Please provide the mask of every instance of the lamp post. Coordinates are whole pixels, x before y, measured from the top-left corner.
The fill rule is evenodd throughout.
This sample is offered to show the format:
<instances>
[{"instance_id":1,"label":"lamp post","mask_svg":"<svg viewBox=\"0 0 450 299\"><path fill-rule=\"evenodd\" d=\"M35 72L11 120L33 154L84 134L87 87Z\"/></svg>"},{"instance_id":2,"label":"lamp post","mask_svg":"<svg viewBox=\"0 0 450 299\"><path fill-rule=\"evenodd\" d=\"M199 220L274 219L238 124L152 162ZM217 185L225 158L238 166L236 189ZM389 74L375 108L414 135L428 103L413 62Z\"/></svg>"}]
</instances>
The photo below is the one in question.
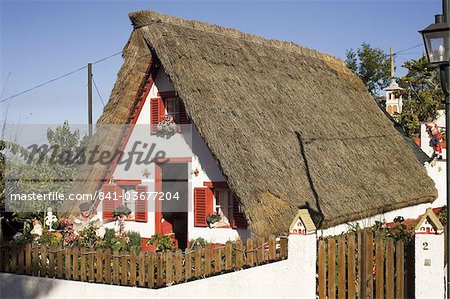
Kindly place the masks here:
<instances>
[{"instance_id":1,"label":"lamp post","mask_svg":"<svg viewBox=\"0 0 450 299\"><path fill-rule=\"evenodd\" d=\"M430 25L421 31L419 32L422 34L427 55L428 61L433 65L439 66L440 70L440 76L442 89L445 97L446 129L446 198L447 212L446 212L447 252L447 278L446 293L447 299L450 299L450 243L450 220L449 173L449 141L450 109L450 95L449 97L450 79L449 63L450 57L450 28L449 24L450 20L450 0L443 0L443 15L439 15L435 16L435 23Z\"/></svg>"}]
</instances>

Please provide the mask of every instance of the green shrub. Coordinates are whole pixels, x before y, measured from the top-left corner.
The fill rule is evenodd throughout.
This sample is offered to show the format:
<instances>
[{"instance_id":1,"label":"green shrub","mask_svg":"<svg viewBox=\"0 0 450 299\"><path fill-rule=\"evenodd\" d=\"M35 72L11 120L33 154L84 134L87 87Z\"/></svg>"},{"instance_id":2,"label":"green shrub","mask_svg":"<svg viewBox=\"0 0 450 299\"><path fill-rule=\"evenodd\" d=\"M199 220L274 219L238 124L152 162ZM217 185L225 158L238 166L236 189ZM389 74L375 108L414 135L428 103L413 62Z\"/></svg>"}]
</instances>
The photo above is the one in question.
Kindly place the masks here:
<instances>
[{"instance_id":1,"label":"green shrub","mask_svg":"<svg viewBox=\"0 0 450 299\"><path fill-rule=\"evenodd\" d=\"M63 238L62 234L58 232L50 232L46 230L44 230L40 239L41 244L45 245L52 248L60 246L62 244Z\"/></svg>"},{"instance_id":2,"label":"green shrub","mask_svg":"<svg viewBox=\"0 0 450 299\"><path fill-rule=\"evenodd\" d=\"M115 238L115 232L113 228L105 228L105 234L103 240L104 240L104 244L105 248L111 248L114 240Z\"/></svg>"},{"instance_id":3,"label":"green shrub","mask_svg":"<svg viewBox=\"0 0 450 299\"><path fill-rule=\"evenodd\" d=\"M79 233L79 238L78 242L79 246L87 248L94 248L101 247L103 241L97 234L98 227L94 224L93 223L89 223L89 225L82 229Z\"/></svg>"},{"instance_id":4,"label":"green shrub","mask_svg":"<svg viewBox=\"0 0 450 299\"><path fill-rule=\"evenodd\" d=\"M191 249L192 249L198 246L203 247L208 243L204 238L200 237L196 239L192 239L189 241Z\"/></svg>"},{"instance_id":5,"label":"green shrub","mask_svg":"<svg viewBox=\"0 0 450 299\"><path fill-rule=\"evenodd\" d=\"M129 239L128 246L128 250L133 251L134 251L137 253L141 251L141 237L139 232L131 231L127 232L127 234Z\"/></svg>"},{"instance_id":6,"label":"green shrub","mask_svg":"<svg viewBox=\"0 0 450 299\"><path fill-rule=\"evenodd\" d=\"M173 241L170 236L166 235L156 234L152 236L151 236L149 240L147 241L147 245L155 245L158 252L170 251L176 249L175 244L174 246Z\"/></svg>"}]
</instances>

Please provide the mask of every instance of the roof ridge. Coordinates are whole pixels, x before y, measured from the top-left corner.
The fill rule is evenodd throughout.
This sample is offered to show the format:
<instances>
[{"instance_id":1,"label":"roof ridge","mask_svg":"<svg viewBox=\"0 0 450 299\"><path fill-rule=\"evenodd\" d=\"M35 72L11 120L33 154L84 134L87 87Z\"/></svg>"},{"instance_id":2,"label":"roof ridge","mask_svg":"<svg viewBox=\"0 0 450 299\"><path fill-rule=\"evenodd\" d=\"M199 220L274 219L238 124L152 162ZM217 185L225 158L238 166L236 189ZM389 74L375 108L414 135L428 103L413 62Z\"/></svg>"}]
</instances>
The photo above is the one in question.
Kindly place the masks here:
<instances>
[{"instance_id":1,"label":"roof ridge","mask_svg":"<svg viewBox=\"0 0 450 299\"><path fill-rule=\"evenodd\" d=\"M155 24L159 24L161 23L200 31L219 35L240 40L278 49L281 50L313 57L329 62L338 64L341 67L345 67L345 62L340 59L329 54L323 53L313 49L299 45L293 42L273 39L269 39L259 35L247 33L233 28L225 27L201 21L189 20L152 11L148 10L143 10L135 12L129 13L129 17L132 22L134 29L137 29Z\"/></svg>"}]
</instances>

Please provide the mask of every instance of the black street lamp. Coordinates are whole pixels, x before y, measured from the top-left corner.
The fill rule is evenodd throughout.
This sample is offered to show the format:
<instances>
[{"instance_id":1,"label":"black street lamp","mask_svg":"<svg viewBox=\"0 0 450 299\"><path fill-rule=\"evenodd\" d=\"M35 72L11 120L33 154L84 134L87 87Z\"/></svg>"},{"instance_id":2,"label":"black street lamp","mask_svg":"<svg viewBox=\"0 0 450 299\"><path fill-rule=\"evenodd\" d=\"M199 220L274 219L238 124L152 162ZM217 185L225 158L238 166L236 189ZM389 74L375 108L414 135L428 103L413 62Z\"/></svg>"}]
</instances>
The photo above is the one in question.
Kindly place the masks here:
<instances>
[{"instance_id":1,"label":"black street lamp","mask_svg":"<svg viewBox=\"0 0 450 299\"><path fill-rule=\"evenodd\" d=\"M449 38L450 40L450 27L448 23L443 23L443 15L436 15L435 18L436 22L430 25L421 31L418 31L422 34L424 42L428 60L430 64L437 65L448 65L450 57Z\"/></svg>"},{"instance_id":2,"label":"black street lamp","mask_svg":"<svg viewBox=\"0 0 450 299\"><path fill-rule=\"evenodd\" d=\"M430 25L421 31L419 31L423 37L429 63L440 67L440 74L441 84L445 97L446 129L446 199L447 211L446 215L447 253L447 270L446 293L447 299L450 299L450 241L450 216L449 177L450 179L448 162L449 160L449 145L450 105L450 98L449 94L450 80L449 62L450 58L450 27L448 22L450 21L450 0L443 0L443 15L439 15L435 16L435 24Z\"/></svg>"}]
</instances>

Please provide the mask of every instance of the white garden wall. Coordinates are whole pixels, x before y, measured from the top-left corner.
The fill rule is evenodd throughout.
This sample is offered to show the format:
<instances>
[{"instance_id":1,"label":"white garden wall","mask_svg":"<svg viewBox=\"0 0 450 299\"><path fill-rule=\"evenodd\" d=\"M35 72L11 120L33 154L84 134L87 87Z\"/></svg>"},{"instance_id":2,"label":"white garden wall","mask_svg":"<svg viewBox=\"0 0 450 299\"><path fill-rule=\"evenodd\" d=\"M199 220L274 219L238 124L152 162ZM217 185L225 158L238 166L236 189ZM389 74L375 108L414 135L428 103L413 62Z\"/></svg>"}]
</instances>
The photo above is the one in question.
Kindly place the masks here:
<instances>
[{"instance_id":1,"label":"white garden wall","mask_svg":"<svg viewBox=\"0 0 450 299\"><path fill-rule=\"evenodd\" d=\"M43 278L0 273L0 298L7 298L61 299L70 298L179 298L274 298L315 298L316 248L316 234L305 236L291 235L289 241L289 259L248 269L154 290L144 288L126 287Z\"/></svg>"}]
</instances>

